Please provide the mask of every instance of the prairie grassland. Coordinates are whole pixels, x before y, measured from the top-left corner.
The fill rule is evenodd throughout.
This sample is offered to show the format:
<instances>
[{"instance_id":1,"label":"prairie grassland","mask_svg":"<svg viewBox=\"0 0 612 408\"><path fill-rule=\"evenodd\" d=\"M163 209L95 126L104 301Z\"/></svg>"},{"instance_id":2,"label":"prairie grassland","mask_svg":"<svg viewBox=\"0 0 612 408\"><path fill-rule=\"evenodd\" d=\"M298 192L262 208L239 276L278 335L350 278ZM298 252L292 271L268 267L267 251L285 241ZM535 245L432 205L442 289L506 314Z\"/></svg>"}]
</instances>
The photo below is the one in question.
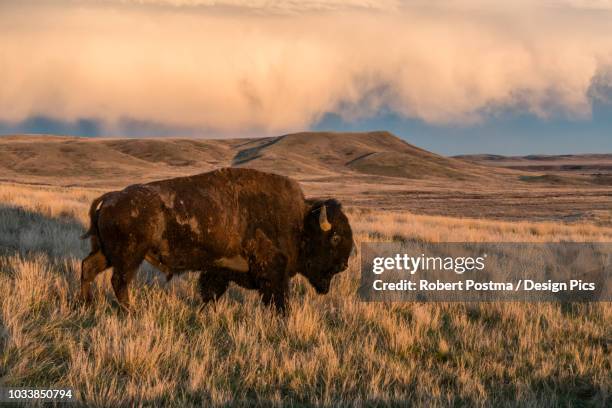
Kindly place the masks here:
<instances>
[{"instance_id":1,"label":"prairie grassland","mask_svg":"<svg viewBox=\"0 0 612 408\"><path fill-rule=\"evenodd\" d=\"M255 293L234 287L214 306L201 310L193 273L164 283L150 267L145 266L130 289L134 308L128 316L117 311L108 272L98 277L93 308L75 303L81 259L88 251L88 242L78 239L87 224L86 214L90 202L100 191L81 189L0 185L0 386L72 386L83 404L98 406L162 405L169 406L214 405L418 405L537 406L582 405L603 406L610 403L612 388L611 369L612 307L609 303L560 305L556 304L487 303L480 304L363 303L356 298L359 276L358 259L351 259L349 270L334 279L330 295L318 297L302 278L293 279L291 313L285 320L261 305ZM515 223L353 210L349 211L357 242L411 238L433 241L612 241L612 229L588 224Z\"/></svg>"}]
</instances>

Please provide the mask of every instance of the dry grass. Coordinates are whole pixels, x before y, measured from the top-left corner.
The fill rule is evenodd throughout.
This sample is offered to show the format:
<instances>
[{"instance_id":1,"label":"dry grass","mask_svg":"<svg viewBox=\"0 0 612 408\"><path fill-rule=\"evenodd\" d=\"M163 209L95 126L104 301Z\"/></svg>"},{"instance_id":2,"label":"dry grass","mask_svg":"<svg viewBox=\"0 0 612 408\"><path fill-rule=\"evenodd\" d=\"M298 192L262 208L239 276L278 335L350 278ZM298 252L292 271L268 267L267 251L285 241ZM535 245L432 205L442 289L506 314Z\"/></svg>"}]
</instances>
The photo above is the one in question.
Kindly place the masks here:
<instances>
[{"instance_id":1,"label":"dry grass","mask_svg":"<svg viewBox=\"0 0 612 408\"><path fill-rule=\"evenodd\" d=\"M311 405L469 405L504 406L609 405L612 388L610 354L612 331L612 307L609 303L576 305L500 303L477 304L363 303L356 298L358 260L352 259L349 270L335 279L329 296L318 297L302 278L294 280L290 315L285 321L261 306L255 293L234 288L215 306L200 311L193 274L162 284L146 269L132 287L134 311L128 316L116 312L108 272L98 278L95 307L87 308L74 304L81 259L87 250L87 243L79 240L89 202L98 192L88 190L27 187L0 185L0 355L0 386L73 386L83 404L100 406L121 405ZM612 241L612 229L585 224L517 223L353 211L351 216L357 240L389 240L399 236L434 241Z\"/></svg>"},{"instance_id":2,"label":"dry grass","mask_svg":"<svg viewBox=\"0 0 612 408\"><path fill-rule=\"evenodd\" d=\"M418 215L405 212L374 212L366 210L353 211L355 231L362 235L361 240L381 240L385 241L400 237L407 237L414 238L428 242L577 242L612 242L612 227L602 226L589 223L578 223L566 224L558 222L515 222L497 221L482 219L458 218L424 215Z\"/></svg>"}]
</instances>

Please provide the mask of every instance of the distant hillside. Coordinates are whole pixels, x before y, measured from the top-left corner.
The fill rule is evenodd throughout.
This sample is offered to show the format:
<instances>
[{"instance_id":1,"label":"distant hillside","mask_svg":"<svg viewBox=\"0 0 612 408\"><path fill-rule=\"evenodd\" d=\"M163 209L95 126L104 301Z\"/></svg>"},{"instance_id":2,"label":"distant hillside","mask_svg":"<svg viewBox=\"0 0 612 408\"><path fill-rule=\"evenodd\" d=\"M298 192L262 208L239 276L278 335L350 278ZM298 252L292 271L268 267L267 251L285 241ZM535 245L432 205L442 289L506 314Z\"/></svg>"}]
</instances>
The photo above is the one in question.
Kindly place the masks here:
<instances>
[{"instance_id":1,"label":"distant hillside","mask_svg":"<svg viewBox=\"0 0 612 408\"><path fill-rule=\"evenodd\" d=\"M311 132L255 139L231 139L221 140L162 138L148 139L96 138L20 135L0 137L0 182L43 184L59 186L93 187L105 191L143 182L199 173L226 166L249 167L287 175L299 180L306 195L310 197L333 197L351 208L397 210L428 214L479 218L484 217L523 220L527 217L540 220L599 220L608 225L612 219L610 205L612 174L547 171L533 171L529 168L516 169L512 163L555 163L555 160L511 159L501 156L473 157L469 159L442 157L414 146L387 132L351 133L335 133ZM590 164L600 166L606 158L591 158ZM511 162L510 169L500 166L505 160Z\"/></svg>"},{"instance_id":2,"label":"distant hillside","mask_svg":"<svg viewBox=\"0 0 612 408\"><path fill-rule=\"evenodd\" d=\"M516 156L508 156L485 154L480 154L476 155L467 155L455 156L455 158L475 163L492 166L502 167L519 170L530 171L548 171L557 172L561 171L590 173L597 172L612 173L612 154L587 154L565 155L538 155Z\"/></svg>"},{"instance_id":3,"label":"distant hillside","mask_svg":"<svg viewBox=\"0 0 612 408\"><path fill-rule=\"evenodd\" d=\"M296 175L328 175L347 172L351 172L392 177L413 178L436 177L466 178L478 171L475 167L457 160L437 155L409 144L388 132L348 133L305 132L261 140L255 140L237 153L232 164L238 166L248 166L264 170Z\"/></svg>"},{"instance_id":4,"label":"distant hillside","mask_svg":"<svg viewBox=\"0 0 612 408\"><path fill-rule=\"evenodd\" d=\"M343 174L384 176L397 178L420 179L426 178L467 180L484 174L482 167L465 161L440 156L411 145L388 132L342 133L304 132L276 137L249 139L138 139L89 138L21 135L0 137L0 179L41 183L62 184L96 185L121 184L202 172L225 166L249 167L305 179L335 176Z\"/></svg>"}]
</instances>

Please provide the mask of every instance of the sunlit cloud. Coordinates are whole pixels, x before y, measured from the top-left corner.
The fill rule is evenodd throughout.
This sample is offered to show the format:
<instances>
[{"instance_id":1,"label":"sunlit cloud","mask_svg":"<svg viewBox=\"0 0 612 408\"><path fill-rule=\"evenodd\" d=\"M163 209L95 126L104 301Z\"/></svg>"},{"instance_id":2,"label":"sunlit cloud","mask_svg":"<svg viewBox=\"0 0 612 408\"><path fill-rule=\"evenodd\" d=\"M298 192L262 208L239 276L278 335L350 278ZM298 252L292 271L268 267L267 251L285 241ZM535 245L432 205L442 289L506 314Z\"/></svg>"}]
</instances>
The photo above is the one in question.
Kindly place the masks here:
<instances>
[{"instance_id":1,"label":"sunlit cloud","mask_svg":"<svg viewBox=\"0 0 612 408\"><path fill-rule=\"evenodd\" d=\"M306 0L302 1L298 0L278 0L274 1L266 0L106 0L109 2L118 2L142 5L156 5L178 7L196 7L241 8L256 11L291 13L310 11L326 11L356 9L385 10L395 10L403 3L399 0Z\"/></svg>"},{"instance_id":2,"label":"sunlit cloud","mask_svg":"<svg viewBox=\"0 0 612 408\"><path fill-rule=\"evenodd\" d=\"M596 2L551 2L544 6L521 2L511 6L478 6L484 2L376 2L367 0L298 2L175 0L115 0L107 1L50 1L42 5L13 3L0 5L0 121L17 122L36 115L74 122L84 117L100 120L111 133L115 125L127 119L178 127L210 129L223 135L256 131L271 133L307 128L328 112L336 112L348 121L371 116L383 110L435 124L470 124L498 111L513 109L547 118L558 115L578 119L588 118L598 86L612 83L612 29L609 23L610 14L575 11L576 6L588 11ZM259 9L267 12L238 13L224 7Z\"/></svg>"}]
</instances>

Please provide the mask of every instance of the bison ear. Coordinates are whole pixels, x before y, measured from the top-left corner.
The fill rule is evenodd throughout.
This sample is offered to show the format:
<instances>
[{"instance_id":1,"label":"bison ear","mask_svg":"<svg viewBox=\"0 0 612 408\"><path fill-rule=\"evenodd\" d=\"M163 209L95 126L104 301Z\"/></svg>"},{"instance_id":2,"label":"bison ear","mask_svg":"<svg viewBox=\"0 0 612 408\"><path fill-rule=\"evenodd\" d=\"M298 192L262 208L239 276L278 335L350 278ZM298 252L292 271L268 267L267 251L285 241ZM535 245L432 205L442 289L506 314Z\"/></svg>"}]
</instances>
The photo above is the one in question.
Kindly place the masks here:
<instances>
[{"instance_id":1,"label":"bison ear","mask_svg":"<svg viewBox=\"0 0 612 408\"><path fill-rule=\"evenodd\" d=\"M328 223L326 206L322 204L320 211L319 219L319 223L321 230L325 232L329 231L332 227L332 226L329 222Z\"/></svg>"}]
</instances>

